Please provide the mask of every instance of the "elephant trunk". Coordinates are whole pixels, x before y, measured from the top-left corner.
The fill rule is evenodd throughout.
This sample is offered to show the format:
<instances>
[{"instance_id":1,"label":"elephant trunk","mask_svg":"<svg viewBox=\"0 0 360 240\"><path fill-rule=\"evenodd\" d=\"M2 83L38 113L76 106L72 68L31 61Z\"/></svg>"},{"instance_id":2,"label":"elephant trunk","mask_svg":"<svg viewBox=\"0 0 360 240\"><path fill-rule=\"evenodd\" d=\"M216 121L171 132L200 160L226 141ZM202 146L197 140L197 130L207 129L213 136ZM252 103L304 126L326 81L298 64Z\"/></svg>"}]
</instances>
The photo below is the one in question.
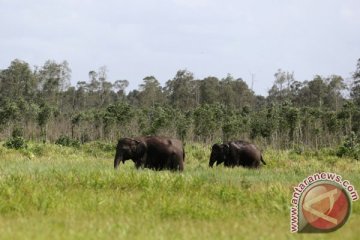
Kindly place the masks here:
<instances>
[{"instance_id":1,"label":"elephant trunk","mask_svg":"<svg viewBox=\"0 0 360 240\"><path fill-rule=\"evenodd\" d=\"M211 166L211 169L216 161L217 163L217 159L214 153L212 152L210 156L209 165L210 168Z\"/></svg>"},{"instance_id":2,"label":"elephant trunk","mask_svg":"<svg viewBox=\"0 0 360 240\"><path fill-rule=\"evenodd\" d=\"M210 159L209 163L209 167L211 167L212 168L214 164L216 161L217 160Z\"/></svg>"},{"instance_id":3,"label":"elephant trunk","mask_svg":"<svg viewBox=\"0 0 360 240\"><path fill-rule=\"evenodd\" d=\"M114 163L114 168L116 169L120 163L120 161L124 162L122 154L119 154L117 151L115 156Z\"/></svg>"},{"instance_id":4,"label":"elephant trunk","mask_svg":"<svg viewBox=\"0 0 360 240\"><path fill-rule=\"evenodd\" d=\"M263 164L266 165L266 163L261 155L261 159L260 159Z\"/></svg>"}]
</instances>

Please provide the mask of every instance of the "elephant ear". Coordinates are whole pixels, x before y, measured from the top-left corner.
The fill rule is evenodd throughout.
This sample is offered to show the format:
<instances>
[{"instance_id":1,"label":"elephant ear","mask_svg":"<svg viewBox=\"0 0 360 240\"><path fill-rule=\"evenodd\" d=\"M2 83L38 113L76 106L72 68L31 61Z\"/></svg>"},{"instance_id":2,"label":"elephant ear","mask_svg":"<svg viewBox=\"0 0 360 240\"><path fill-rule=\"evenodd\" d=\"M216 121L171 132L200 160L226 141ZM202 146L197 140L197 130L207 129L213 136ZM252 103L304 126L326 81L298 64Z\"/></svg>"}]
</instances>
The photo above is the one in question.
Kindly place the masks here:
<instances>
[{"instance_id":1,"label":"elephant ear","mask_svg":"<svg viewBox=\"0 0 360 240\"><path fill-rule=\"evenodd\" d=\"M229 154L230 150L230 145L228 144L222 144L224 153L225 155Z\"/></svg>"},{"instance_id":2,"label":"elephant ear","mask_svg":"<svg viewBox=\"0 0 360 240\"><path fill-rule=\"evenodd\" d=\"M146 144L144 142L140 141L137 141L136 139L136 145L135 154L137 157L138 158L142 158L146 152Z\"/></svg>"},{"instance_id":3,"label":"elephant ear","mask_svg":"<svg viewBox=\"0 0 360 240\"><path fill-rule=\"evenodd\" d=\"M212 151L216 151L217 152L221 150L221 148L219 144L214 144L212 147Z\"/></svg>"}]
</instances>

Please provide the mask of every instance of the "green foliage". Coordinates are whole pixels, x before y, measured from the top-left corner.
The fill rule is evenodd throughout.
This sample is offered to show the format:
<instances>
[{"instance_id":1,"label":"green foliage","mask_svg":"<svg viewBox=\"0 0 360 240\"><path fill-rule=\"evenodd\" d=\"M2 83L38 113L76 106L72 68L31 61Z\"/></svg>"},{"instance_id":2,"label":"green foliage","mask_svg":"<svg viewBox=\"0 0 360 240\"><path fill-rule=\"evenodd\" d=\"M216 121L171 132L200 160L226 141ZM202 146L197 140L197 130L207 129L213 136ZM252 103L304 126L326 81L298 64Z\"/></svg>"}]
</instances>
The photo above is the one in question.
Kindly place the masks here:
<instances>
[{"instance_id":1,"label":"green foliage","mask_svg":"<svg viewBox=\"0 0 360 240\"><path fill-rule=\"evenodd\" d=\"M126 94L127 80L118 80L113 84L107 81L107 70L105 66L96 71L89 71L89 80L78 82L76 87L70 85L71 69L66 61L59 63L48 59L43 65L31 70L29 63L19 60L13 60L7 69L0 70L0 136L6 136L14 128L21 127L28 138L54 142L61 132L78 140L82 143L92 140L114 141L121 136L156 135L166 135L176 137L186 141L193 140L210 142L214 140L243 139L251 138L255 141L266 143L278 148L291 148L300 144L307 148L321 148L325 146L338 146L343 138L352 131L360 133L360 109L358 93L359 79L359 61L353 76L353 82L348 87L341 76L333 75L326 77L317 75L311 80L302 82L295 79L294 73L279 69L274 76L274 84L267 97L256 96L243 79L229 74L221 79L211 76L196 80L194 73L187 70L179 70L172 79L166 82L165 87L152 75L145 77L139 87ZM346 97L342 94L345 89L350 89L350 98Z\"/></svg>"},{"instance_id":2,"label":"green foliage","mask_svg":"<svg viewBox=\"0 0 360 240\"><path fill-rule=\"evenodd\" d=\"M65 135L61 135L56 141L55 144L68 147L76 147L76 148L80 147L80 142L78 140L70 138L70 137Z\"/></svg>"},{"instance_id":3,"label":"green foliage","mask_svg":"<svg viewBox=\"0 0 360 240\"><path fill-rule=\"evenodd\" d=\"M139 103L144 107L154 107L156 103L157 104L161 104L162 105L165 101L166 97L159 82L158 81L154 76L148 76L143 79L143 84L140 84L140 91L137 97L139 98Z\"/></svg>"},{"instance_id":4,"label":"green foliage","mask_svg":"<svg viewBox=\"0 0 360 240\"><path fill-rule=\"evenodd\" d=\"M262 110L264 111L261 111L257 114L252 116L250 124L250 139L254 139L258 137L269 138L273 132L277 130L276 128L278 119L274 118L273 117L270 112L270 110L266 111Z\"/></svg>"},{"instance_id":5,"label":"green foliage","mask_svg":"<svg viewBox=\"0 0 360 240\"><path fill-rule=\"evenodd\" d=\"M353 74L353 85L350 92L351 96L358 107L360 107L360 57L357 62L356 70Z\"/></svg>"},{"instance_id":6,"label":"green foliage","mask_svg":"<svg viewBox=\"0 0 360 240\"><path fill-rule=\"evenodd\" d=\"M104 114L104 119L105 123L109 124L114 121L118 122L119 123L123 123L129 121L133 116L133 114L131 106L129 104L122 102L120 102L113 105L109 105L106 109L105 116Z\"/></svg>"},{"instance_id":7,"label":"green foliage","mask_svg":"<svg viewBox=\"0 0 360 240\"><path fill-rule=\"evenodd\" d=\"M37 117L37 120L40 127L44 127L48 122L50 118L53 111L53 109L48 105L44 103L40 105L40 110Z\"/></svg>"},{"instance_id":8,"label":"green foliage","mask_svg":"<svg viewBox=\"0 0 360 240\"><path fill-rule=\"evenodd\" d=\"M49 150L49 146L44 144L33 144L29 146L29 151L33 154L38 157L41 157L45 155L47 151L48 148Z\"/></svg>"},{"instance_id":9,"label":"green foliage","mask_svg":"<svg viewBox=\"0 0 360 240\"><path fill-rule=\"evenodd\" d=\"M217 129L221 129L222 118L224 117L223 111L224 111L222 106L218 104L214 104L212 105L205 104L205 105L199 107L195 109L193 113L194 125L194 131L196 136L200 139L204 140L208 138L213 138L216 133Z\"/></svg>"},{"instance_id":10,"label":"green foliage","mask_svg":"<svg viewBox=\"0 0 360 240\"><path fill-rule=\"evenodd\" d=\"M4 125L10 122L11 121L15 121L19 120L20 116L20 110L17 103L14 101L9 100L11 99L0 99L1 106L0 107L0 124Z\"/></svg>"},{"instance_id":11,"label":"green foliage","mask_svg":"<svg viewBox=\"0 0 360 240\"><path fill-rule=\"evenodd\" d=\"M189 111L184 113L179 111L176 111L175 114L175 121L176 133L179 138L183 141L185 140L188 134L189 130L189 126L191 126L192 122L192 112Z\"/></svg>"},{"instance_id":12,"label":"green foliage","mask_svg":"<svg viewBox=\"0 0 360 240\"><path fill-rule=\"evenodd\" d=\"M23 128L19 127L17 127L13 129L12 133L12 137L15 137L13 138L18 137L23 137Z\"/></svg>"},{"instance_id":13,"label":"green foliage","mask_svg":"<svg viewBox=\"0 0 360 240\"><path fill-rule=\"evenodd\" d=\"M101 113L95 112L93 116L97 117L97 122L99 126L101 121L102 121L104 125L104 130L106 134L114 130L112 129L117 125L121 125L122 127L131 121L134 116L134 111L132 107L128 104L124 102L117 102L117 103L109 105L105 110L105 111Z\"/></svg>"},{"instance_id":14,"label":"green foliage","mask_svg":"<svg viewBox=\"0 0 360 240\"><path fill-rule=\"evenodd\" d=\"M116 147L115 145L111 143L107 143L99 141L93 141L95 142L90 142L86 145L86 148L90 149L90 148L94 150L94 151L101 152L114 153L116 149Z\"/></svg>"},{"instance_id":15,"label":"green foliage","mask_svg":"<svg viewBox=\"0 0 360 240\"><path fill-rule=\"evenodd\" d=\"M220 97L220 84L219 80L215 77L207 77L201 81L199 89L200 91L201 96L201 100L200 100L202 104L214 104L218 102Z\"/></svg>"},{"instance_id":16,"label":"green foliage","mask_svg":"<svg viewBox=\"0 0 360 240\"><path fill-rule=\"evenodd\" d=\"M342 145L338 148L337 153L337 155L341 157L344 156L350 157L355 159L360 160L360 140L358 136L353 132L351 132L349 136L347 136Z\"/></svg>"},{"instance_id":17,"label":"green foliage","mask_svg":"<svg viewBox=\"0 0 360 240\"><path fill-rule=\"evenodd\" d=\"M25 62L18 59L16 59L11 62L9 67L1 72L0 79L1 84L0 85L0 89L1 95L13 99L19 99L21 98L30 99L36 90L36 86L37 82L35 77L33 73L30 68L29 64Z\"/></svg>"},{"instance_id":18,"label":"green foliage","mask_svg":"<svg viewBox=\"0 0 360 240\"><path fill-rule=\"evenodd\" d=\"M4 144L4 146L10 149L23 149L27 148L27 144L23 137L19 136L15 136L8 139Z\"/></svg>"},{"instance_id":19,"label":"green foliage","mask_svg":"<svg viewBox=\"0 0 360 240\"><path fill-rule=\"evenodd\" d=\"M193 73L189 71L185 70L178 70L174 78L166 83L166 87L168 94L169 101L171 105L182 110L188 110L196 106L197 102L196 101L196 92L198 91L198 87L195 81Z\"/></svg>"},{"instance_id":20,"label":"green foliage","mask_svg":"<svg viewBox=\"0 0 360 240\"><path fill-rule=\"evenodd\" d=\"M174 114L174 112L171 108L159 106L158 105L147 109L144 109L143 114L143 119L140 119L141 125L142 123L143 128L141 132L144 135L154 135L158 134L160 130L169 127L174 119L175 112Z\"/></svg>"},{"instance_id":21,"label":"green foliage","mask_svg":"<svg viewBox=\"0 0 360 240\"><path fill-rule=\"evenodd\" d=\"M224 119L222 124L223 140L225 141L238 138L240 133L245 133L248 129L248 118L242 113L237 112L239 111L229 109L226 109L226 113L224 115ZM247 109L245 107L245 114L246 114Z\"/></svg>"}]
</instances>

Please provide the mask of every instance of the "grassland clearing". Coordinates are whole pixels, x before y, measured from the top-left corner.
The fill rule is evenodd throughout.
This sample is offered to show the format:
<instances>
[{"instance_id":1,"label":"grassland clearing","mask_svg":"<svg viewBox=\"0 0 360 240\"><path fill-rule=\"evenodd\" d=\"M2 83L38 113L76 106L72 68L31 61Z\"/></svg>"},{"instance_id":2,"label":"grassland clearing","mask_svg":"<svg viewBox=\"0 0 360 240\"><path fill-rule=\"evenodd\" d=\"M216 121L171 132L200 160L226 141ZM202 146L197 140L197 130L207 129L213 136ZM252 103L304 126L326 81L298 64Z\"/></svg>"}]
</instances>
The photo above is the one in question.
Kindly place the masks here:
<instances>
[{"instance_id":1,"label":"grassland clearing","mask_svg":"<svg viewBox=\"0 0 360 240\"><path fill-rule=\"evenodd\" d=\"M116 172L113 168L114 148L109 144L93 142L76 149L49 144L30 143L27 150L10 150L0 146L0 239L170 239L351 239L356 239L360 234L360 203L354 202L351 217L344 227L333 233L321 235L290 234L289 216L292 188L307 176L319 171L335 172L350 180L355 187L360 187L360 162L355 160L335 157L329 150L306 152L300 155L290 151L266 150L263 155L268 165L259 170L250 170L242 168L229 169L219 166L212 169L208 167L210 148L199 144L186 144L186 164L184 173L165 171L157 172L146 169L136 170L131 160L121 165Z\"/></svg>"}]
</instances>

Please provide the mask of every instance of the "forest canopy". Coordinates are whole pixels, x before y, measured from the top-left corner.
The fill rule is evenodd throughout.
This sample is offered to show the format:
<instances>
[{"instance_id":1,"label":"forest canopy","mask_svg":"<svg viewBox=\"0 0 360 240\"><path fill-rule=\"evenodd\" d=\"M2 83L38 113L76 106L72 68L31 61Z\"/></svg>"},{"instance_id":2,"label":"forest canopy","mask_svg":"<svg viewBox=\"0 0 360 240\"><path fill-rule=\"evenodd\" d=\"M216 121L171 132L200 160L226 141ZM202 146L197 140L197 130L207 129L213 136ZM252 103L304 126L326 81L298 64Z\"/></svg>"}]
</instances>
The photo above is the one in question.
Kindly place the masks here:
<instances>
[{"instance_id":1,"label":"forest canopy","mask_svg":"<svg viewBox=\"0 0 360 240\"><path fill-rule=\"evenodd\" d=\"M257 95L242 78L236 78L229 74L221 79L211 76L201 79L196 79L193 73L187 70L180 70L162 86L155 76L145 76L138 88L127 92L129 82L125 80L108 81L107 67L101 67L96 71L89 71L88 80L77 82L76 86L71 85L71 69L67 61L59 62L48 60L42 66L30 67L29 63L16 59L10 63L9 67L0 71L0 140L17 135L29 140L55 141L66 136L82 143L93 140L114 141L120 137L142 135L165 135L177 137L183 140L210 142L234 139L248 139L278 148L287 148L297 146L316 148L320 147L337 146L345 137L360 133L360 59L358 60L350 81L345 81L343 77L338 75L324 76L316 75L312 80L302 81L295 79L294 73L279 69L274 75L273 85L266 96Z\"/></svg>"}]
</instances>

